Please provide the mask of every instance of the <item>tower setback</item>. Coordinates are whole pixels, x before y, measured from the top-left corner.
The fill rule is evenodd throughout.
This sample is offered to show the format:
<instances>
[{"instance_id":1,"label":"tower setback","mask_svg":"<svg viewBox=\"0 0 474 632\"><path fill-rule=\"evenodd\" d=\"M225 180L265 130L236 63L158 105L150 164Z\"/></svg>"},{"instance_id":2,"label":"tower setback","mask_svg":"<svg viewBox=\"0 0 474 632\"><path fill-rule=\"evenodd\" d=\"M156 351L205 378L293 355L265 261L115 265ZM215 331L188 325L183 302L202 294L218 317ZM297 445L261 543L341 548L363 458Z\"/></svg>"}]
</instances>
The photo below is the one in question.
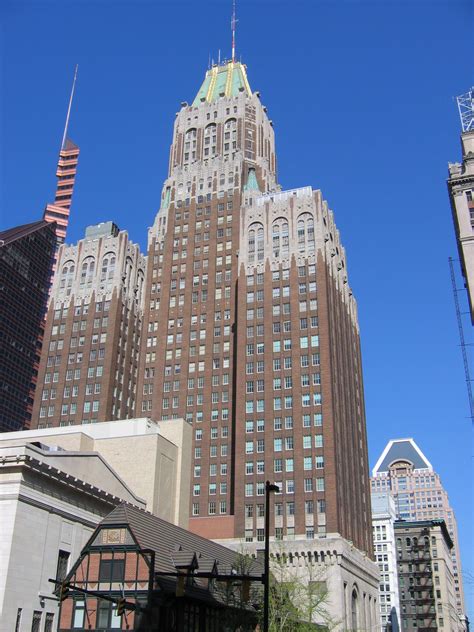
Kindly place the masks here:
<instances>
[{"instance_id":1,"label":"tower setback","mask_svg":"<svg viewBox=\"0 0 474 632\"><path fill-rule=\"evenodd\" d=\"M32 428L45 428L134 417L138 356L141 330L143 285L146 271L146 262L137 245L131 242L126 231L120 231L111 221L87 228L85 237L73 246L62 244L58 254L58 268L51 292L34 406Z\"/></svg>"}]
</instances>

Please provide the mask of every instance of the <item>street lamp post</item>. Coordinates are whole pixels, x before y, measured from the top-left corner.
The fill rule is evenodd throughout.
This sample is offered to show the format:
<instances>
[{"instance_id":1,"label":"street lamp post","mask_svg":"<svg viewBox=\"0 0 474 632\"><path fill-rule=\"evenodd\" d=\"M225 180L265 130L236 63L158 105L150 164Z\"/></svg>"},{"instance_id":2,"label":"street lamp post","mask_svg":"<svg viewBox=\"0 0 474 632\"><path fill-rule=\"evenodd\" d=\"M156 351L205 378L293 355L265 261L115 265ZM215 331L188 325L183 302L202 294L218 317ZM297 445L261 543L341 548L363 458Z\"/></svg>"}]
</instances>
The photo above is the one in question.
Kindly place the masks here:
<instances>
[{"instance_id":1,"label":"street lamp post","mask_svg":"<svg viewBox=\"0 0 474 632\"><path fill-rule=\"evenodd\" d=\"M280 491L278 486L267 481L266 480L265 491L265 537L264 560L264 609L263 632L268 632L269 628L269 581L270 577L269 572L269 566L270 552L269 548L270 514L270 493Z\"/></svg>"}]
</instances>

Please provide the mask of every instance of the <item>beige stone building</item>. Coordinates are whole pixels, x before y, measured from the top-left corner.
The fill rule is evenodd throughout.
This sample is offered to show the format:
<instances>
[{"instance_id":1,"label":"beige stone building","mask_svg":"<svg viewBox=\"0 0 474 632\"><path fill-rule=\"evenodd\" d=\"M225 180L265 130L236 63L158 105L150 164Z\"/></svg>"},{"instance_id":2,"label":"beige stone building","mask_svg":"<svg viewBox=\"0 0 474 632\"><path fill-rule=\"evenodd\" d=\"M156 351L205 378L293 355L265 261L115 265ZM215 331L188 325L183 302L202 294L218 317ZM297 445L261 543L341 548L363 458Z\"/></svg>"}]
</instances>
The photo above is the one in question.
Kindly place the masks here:
<instances>
[{"instance_id":1,"label":"beige stone building","mask_svg":"<svg viewBox=\"0 0 474 632\"><path fill-rule=\"evenodd\" d=\"M86 454L96 454L145 502L147 510L170 522L186 528L188 524L189 514L189 495L192 431L190 426L181 418L158 424L150 419L140 418L112 422L26 431L0 434L0 447L36 442L60 449L60 454L66 451L71 460L80 460ZM86 469L80 474L86 482L91 473Z\"/></svg>"},{"instance_id":2,"label":"beige stone building","mask_svg":"<svg viewBox=\"0 0 474 632\"><path fill-rule=\"evenodd\" d=\"M144 508L145 504L97 452L70 452L42 444L34 440L29 431L3 434L0 451L0 630L22 632L31 630L53 632L57 628L58 604L51 579L61 581L100 521L122 501ZM23 439L9 440L10 435L23 435Z\"/></svg>"},{"instance_id":3,"label":"beige stone building","mask_svg":"<svg viewBox=\"0 0 474 632\"><path fill-rule=\"evenodd\" d=\"M462 272L464 277L469 299L471 314L471 319L474 325L474 87L467 93L457 98L462 124L461 144L462 154L462 163L449 163L448 187Z\"/></svg>"}]
</instances>

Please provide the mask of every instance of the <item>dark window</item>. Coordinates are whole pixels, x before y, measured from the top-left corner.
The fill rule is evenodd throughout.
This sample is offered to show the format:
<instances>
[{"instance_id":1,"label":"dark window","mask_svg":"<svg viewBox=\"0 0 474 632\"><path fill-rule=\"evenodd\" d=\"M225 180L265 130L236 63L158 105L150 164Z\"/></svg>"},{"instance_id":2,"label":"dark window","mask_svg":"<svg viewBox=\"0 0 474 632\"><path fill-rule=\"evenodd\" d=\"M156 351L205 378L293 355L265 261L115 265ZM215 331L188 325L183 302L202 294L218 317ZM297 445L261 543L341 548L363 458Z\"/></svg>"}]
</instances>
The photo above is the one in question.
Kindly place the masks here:
<instances>
[{"instance_id":1,"label":"dark window","mask_svg":"<svg viewBox=\"0 0 474 632\"><path fill-rule=\"evenodd\" d=\"M59 549L58 557L56 577L56 581L63 581L67 574L68 561L70 553Z\"/></svg>"},{"instance_id":2,"label":"dark window","mask_svg":"<svg viewBox=\"0 0 474 632\"><path fill-rule=\"evenodd\" d=\"M124 578L125 565L125 561L122 559L109 559L105 560L103 558L100 562L99 575L99 582L123 582Z\"/></svg>"},{"instance_id":3,"label":"dark window","mask_svg":"<svg viewBox=\"0 0 474 632\"><path fill-rule=\"evenodd\" d=\"M54 613L46 613L45 623L44 632L52 632L53 630Z\"/></svg>"},{"instance_id":4,"label":"dark window","mask_svg":"<svg viewBox=\"0 0 474 632\"><path fill-rule=\"evenodd\" d=\"M18 608L17 613L15 628L15 632L19 632L20 628L22 611L22 608Z\"/></svg>"},{"instance_id":5,"label":"dark window","mask_svg":"<svg viewBox=\"0 0 474 632\"><path fill-rule=\"evenodd\" d=\"M33 614L32 621L31 632L39 632L40 630L41 622L41 618L42 612L40 611L34 611Z\"/></svg>"}]
</instances>

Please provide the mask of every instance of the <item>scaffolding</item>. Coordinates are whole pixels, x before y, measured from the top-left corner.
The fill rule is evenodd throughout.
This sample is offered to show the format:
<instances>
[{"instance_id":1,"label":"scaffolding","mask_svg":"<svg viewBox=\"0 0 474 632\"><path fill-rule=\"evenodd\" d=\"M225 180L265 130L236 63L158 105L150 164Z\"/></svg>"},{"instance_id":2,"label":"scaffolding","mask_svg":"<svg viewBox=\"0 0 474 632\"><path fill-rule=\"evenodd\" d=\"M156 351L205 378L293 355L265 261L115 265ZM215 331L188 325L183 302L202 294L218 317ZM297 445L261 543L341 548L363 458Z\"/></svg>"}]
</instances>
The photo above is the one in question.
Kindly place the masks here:
<instances>
[{"instance_id":1,"label":"scaffolding","mask_svg":"<svg viewBox=\"0 0 474 632\"><path fill-rule=\"evenodd\" d=\"M457 288L453 262L453 258L449 257L449 262L451 277L454 299L458 326L462 356L463 360L466 384L470 408L470 417L472 422L474 422L474 403L472 389L472 381L470 375L470 370L467 352L467 348L468 344L465 340L463 324L458 293L462 291L465 291L464 288Z\"/></svg>"}]
</instances>

